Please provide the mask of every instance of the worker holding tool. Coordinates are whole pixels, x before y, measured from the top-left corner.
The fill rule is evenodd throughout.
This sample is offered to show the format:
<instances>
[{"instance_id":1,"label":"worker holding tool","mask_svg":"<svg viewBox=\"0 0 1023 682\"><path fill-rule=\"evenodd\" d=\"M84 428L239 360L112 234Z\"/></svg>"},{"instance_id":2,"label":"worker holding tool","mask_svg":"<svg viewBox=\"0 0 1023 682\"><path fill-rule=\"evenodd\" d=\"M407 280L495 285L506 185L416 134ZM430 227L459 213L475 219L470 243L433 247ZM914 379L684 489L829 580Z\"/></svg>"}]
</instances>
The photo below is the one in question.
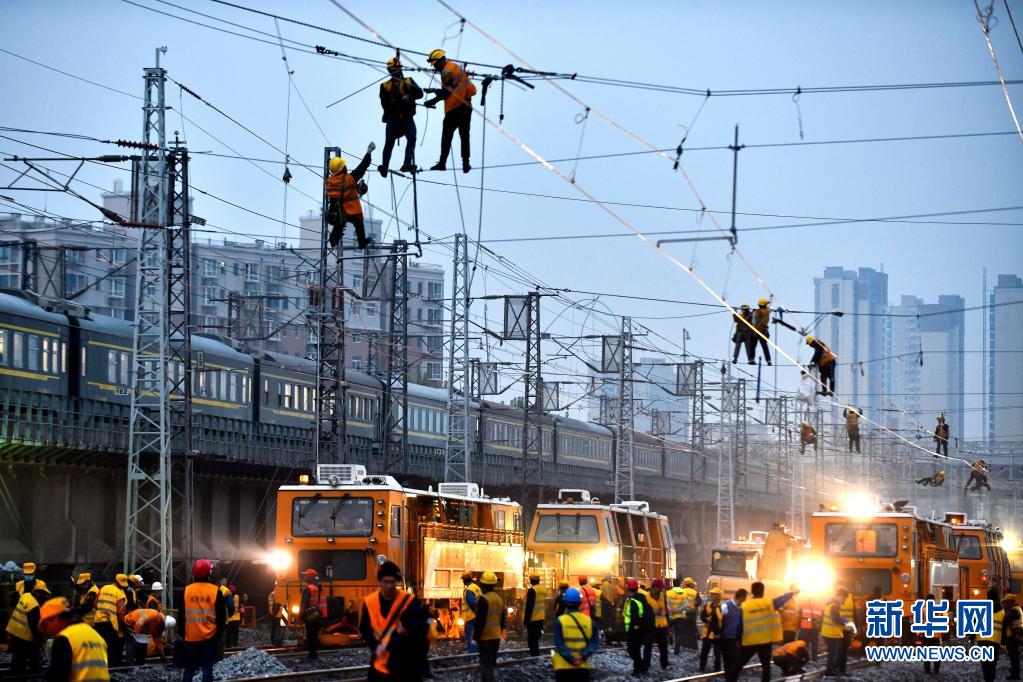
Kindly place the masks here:
<instances>
[{"instance_id":1,"label":"worker holding tool","mask_svg":"<svg viewBox=\"0 0 1023 682\"><path fill-rule=\"evenodd\" d=\"M371 142L364 157L356 168L351 173L347 171L346 161L341 157L333 157L328 162L328 176L325 180L325 189L327 197L327 221L332 227L329 237L329 243L332 248L337 248L341 243L345 224L351 222L355 227L358 247L365 250L372 241L366 235L360 196L366 193L366 185L362 179L371 162L371 154L376 148L375 143Z\"/></svg>"},{"instance_id":2,"label":"worker holding tool","mask_svg":"<svg viewBox=\"0 0 1023 682\"><path fill-rule=\"evenodd\" d=\"M414 118L417 100L423 98L423 91L412 78L404 77L400 60L396 57L387 62L387 70L390 78L380 85L379 94L383 114L382 120L386 125L382 161L378 169L382 176L386 177L394 144L399 138L404 137L406 146L403 165L399 169L403 172L415 172L416 168L414 154L417 132Z\"/></svg>"},{"instance_id":3,"label":"worker holding tool","mask_svg":"<svg viewBox=\"0 0 1023 682\"><path fill-rule=\"evenodd\" d=\"M753 321L753 315L748 304L743 303L737 311L733 311L735 329L732 337L733 345L733 364L737 362L741 346L745 347L748 364L755 365L755 334L751 328Z\"/></svg>"},{"instance_id":4,"label":"worker holding tool","mask_svg":"<svg viewBox=\"0 0 1023 682\"><path fill-rule=\"evenodd\" d=\"M477 90L462 68L446 58L446 53L441 49L435 49L430 53L427 61L440 75L443 88L427 90L436 96L425 102L424 107L433 108L440 99L445 102L445 113L442 128L440 159L430 170L446 171L446 164L455 130L459 132L461 144L462 169L465 174L471 170L470 159L470 129L472 110L471 97L476 94Z\"/></svg>"},{"instance_id":5,"label":"worker holding tool","mask_svg":"<svg viewBox=\"0 0 1023 682\"><path fill-rule=\"evenodd\" d=\"M765 298L761 298L758 302L758 308L753 313L753 324L756 332L751 332L751 341L754 348L758 341L765 361L768 366L772 365L770 352L768 344L770 316L773 311L769 306L769 301Z\"/></svg>"},{"instance_id":6,"label":"worker holding tool","mask_svg":"<svg viewBox=\"0 0 1023 682\"><path fill-rule=\"evenodd\" d=\"M821 341L810 335L806 337L806 344L815 351L810 361L810 367L816 366L819 371L820 382L824 390L817 391L821 395L834 395L835 389L835 371L837 363L837 356Z\"/></svg>"}]
</instances>

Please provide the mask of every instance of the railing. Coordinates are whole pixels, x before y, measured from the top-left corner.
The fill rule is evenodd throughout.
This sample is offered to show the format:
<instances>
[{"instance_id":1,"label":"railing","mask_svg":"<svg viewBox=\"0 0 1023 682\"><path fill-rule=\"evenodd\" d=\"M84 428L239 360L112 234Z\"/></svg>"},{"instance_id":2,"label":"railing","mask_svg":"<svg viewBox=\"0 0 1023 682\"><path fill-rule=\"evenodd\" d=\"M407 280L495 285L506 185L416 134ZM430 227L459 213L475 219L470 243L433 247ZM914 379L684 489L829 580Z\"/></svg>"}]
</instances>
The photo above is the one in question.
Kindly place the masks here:
<instances>
[{"instance_id":1,"label":"railing","mask_svg":"<svg viewBox=\"0 0 1023 682\"><path fill-rule=\"evenodd\" d=\"M444 541L465 542L487 542L503 544L524 544L524 534L520 531L480 528L438 523L419 523L419 539L431 538Z\"/></svg>"}]
</instances>

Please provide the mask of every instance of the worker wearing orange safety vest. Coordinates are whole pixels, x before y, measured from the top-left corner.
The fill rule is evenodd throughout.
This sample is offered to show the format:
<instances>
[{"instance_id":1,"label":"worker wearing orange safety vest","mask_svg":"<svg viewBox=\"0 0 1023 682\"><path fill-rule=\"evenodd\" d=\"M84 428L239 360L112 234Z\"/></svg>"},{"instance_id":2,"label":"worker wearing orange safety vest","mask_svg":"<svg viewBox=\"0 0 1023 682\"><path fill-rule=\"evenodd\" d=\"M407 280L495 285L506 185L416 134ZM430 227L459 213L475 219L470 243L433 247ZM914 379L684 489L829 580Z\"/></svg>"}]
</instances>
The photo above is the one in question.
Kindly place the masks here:
<instances>
[{"instance_id":1,"label":"worker wearing orange safety vest","mask_svg":"<svg viewBox=\"0 0 1023 682\"><path fill-rule=\"evenodd\" d=\"M319 641L319 632L328 613L328 600L315 569L310 568L305 570L302 574L307 583L302 593L300 607L300 614L305 626L306 645L309 659L314 660L318 657Z\"/></svg>"},{"instance_id":2,"label":"worker wearing orange safety vest","mask_svg":"<svg viewBox=\"0 0 1023 682\"><path fill-rule=\"evenodd\" d=\"M223 596L217 586L210 579L212 565L210 561L198 558L193 565L193 582L186 587L184 593L184 650L185 666L183 682L191 682L197 670L202 669L202 682L212 682L213 676L212 670L219 647L219 640L223 633L227 618L227 607Z\"/></svg>"},{"instance_id":3,"label":"worker wearing orange safety vest","mask_svg":"<svg viewBox=\"0 0 1023 682\"><path fill-rule=\"evenodd\" d=\"M441 98L445 103L445 114L442 129L440 160L430 169L444 171L455 130L459 132L461 143L462 171L467 174L471 169L470 160L470 128L472 112L471 98L477 92L475 87L462 67L447 59L444 50L436 49L430 53L427 61L440 75L443 88L429 90L436 95L433 99L424 102L424 106L432 109Z\"/></svg>"},{"instance_id":4,"label":"worker wearing orange safety vest","mask_svg":"<svg viewBox=\"0 0 1023 682\"><path fill-rule=\"evenodd\" d=\"M800 615L798 606L795 599L790 599L783 605L779 611L783 638L783 643L788 643L796 640L799 628ZM791 591L798 592L799 588L795 583L790 586Z\"/></svg>"},{"instance_id":5,"label":"worker wearing orange safety vest","mask_svg":"<svg viewBox=\"0 0 1023 682\"><path fill-rule=\"evenodd\" d=\"M821 625L823 613L821 600L808 596L798 600L799 620L798 639L807 642L812 660L816 660L818 653Z\"/></svg>"},{"instance_id":6,"label":"worker wearing orange safety vest","mask_svg":"<svg viewBox=\"0 0 1023 682\"><path fill-rule=\"evenodd\" d=\"M156 649L162 654L162 639L165 628L165 617L158 610L141 608L129 612L125 617L124 623L128 632L132 638L132 649L134 653L134 665L143 665L149 649L150 638L161 643Z\"/></svg>"},{"instance_id":7,"label":"worker wearing orange safety vest","mask_svg":"<svg viewBox=\"0 0 1023 682\"><path fill-rule=\"evenodd\" d=\"M599 592L590 585L588 577L582 574L579 578L579 589L581 600L579 612L589 617L597 635L599 638L600 624L599 620L601 611L600 596Z\"/></svg>"},{"instance_id":8,"label":"worker wearing orange safety vest","mask_svg":"<svg viewBox=\"0 0 1023 682\"><path fill-rule=\"evenodd\" d=\"M423 605L411 592L400 589L401 575L399 567L391 561L385 561L377 571L378 590L367 596L362 607L359 624L359 632L370 650L371 662L368 678L371 682L413 679L422 679L423 672L426 668L429 646L429 634L434 622Z\"/></svg>"},{"instance_id":9,"label":"worker wearing orange safety vest","mask_svg":"<svg viewBox=\"0 0 1023 682\"><path fill-rule=\"evenodd\" d=\"M366 154L355 169L348 173L346 160L339 156L332 157L328 162L328 175L325 179L325 193L327 197L327 222L332 228L328 238L331 248L338 248L341 243L345 225L350 222L355 226L358 248L366 249L372 241L366 234L362 207L360 197L366 190L366 185L361 181L371 162L371 155L376 147L372 141L368 146Z\"/></svg>"},{"instance_id":10,"label":"worker wearing orange safety vest","mask_svg":"<svg viewBox=\"0 0 1023 682\"><path fill-rule=\"evenodd\" d=\"M821 395L834 395L835 389L835 373L837 361L837 356L821 341L811 335L806 337L806 344L812 348L814 352L809 364L818 368L820 376L820 381L823 389L817 392Z\"/></svg>"},{"instance_id":11,"label":"worker wearing orange safety vest","mask_svg":"<svg viewBox=\"0 0 1023 682\"><path fill-rule=\"evenodd\" d=\"M756 332L751 332L754 345L759 342L765 361L768 366L772 365L770 352L767 340L769 337L769 327L770 317L772 310L769 306L769 301L765 298L761 298L758 302L758 307L753 313L753 322Z\"/></svg>"}]
</instances>

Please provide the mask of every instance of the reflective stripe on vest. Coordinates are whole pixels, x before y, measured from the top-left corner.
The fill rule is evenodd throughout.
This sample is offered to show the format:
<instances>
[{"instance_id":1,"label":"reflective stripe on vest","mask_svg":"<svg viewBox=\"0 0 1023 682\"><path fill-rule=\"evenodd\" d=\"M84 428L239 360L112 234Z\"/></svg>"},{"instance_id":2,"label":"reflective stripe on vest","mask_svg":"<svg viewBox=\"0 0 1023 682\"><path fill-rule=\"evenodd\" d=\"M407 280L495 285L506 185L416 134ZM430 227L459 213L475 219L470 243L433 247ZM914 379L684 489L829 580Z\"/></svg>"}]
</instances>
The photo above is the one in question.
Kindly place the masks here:
<instances>
[{"instance_id":1,"label":"reflective stripe on vest","mask_svg":"<svg viewBox=\"0 0 1023 682\"><path fill-rule=\"evenodd\" d=\"M801 609L800 618L800 629L813 630L821 618L821 612L810 607L805 607Z\"/></svg>"},{"instance_id":2,"label":"reflective stripe on vest","mask_svg":"<svg viewBox=\"0 0 1023 682\"><path fill-rule=\"evenodd\" d=\"M399 590L386 616L382 613L380 592L376 591L367 596L364 603L369 617L374 636L378 643L374 653L373 668L378 672L384 675L390 675L388 647L392 636L400 624L400 618L411 602L413 597L411 593Z\"/></svg>"},{"instance_id":3,"label":"reflective stripe on vest","mask_svg":"<svg viewBox=\"0 0 1023 682\"><path fill-rule=\"evenodd\" d=\"M631 618L630 613L631 611L630 604L634 603L638 609L638 613L636 615L638 629L638 622L642 620L645 610L643 601L631 596L626 599L625 607L623 612L625 629L628 633L630 629Z\"/></svg>"},{"instance_id":4,"label":"reflective stripe on vest","mask_svg":"<svg viewBox=\"0 0 1023 682\"><path fill-rule=\"evenodd\" d=\"M648 599L650 605L654 616L654 621L655 627L668 627L668 618L667 620L668 609L666 601L666 595L662 592L660 596L656 598L651 595Z\"/></svg>"},{"instance_id":5,"label":"reflective stripe on vest","mask_svg":"<svg viewBox=\"0 0 1023 682\"><path fill-rule=\"evenodd\" d=\"M501 637L501 618L505 608L503 600L500 595L492 591L482 595L488 606L484 626L479 638L481 640L499 640Z\"/></svg>"},{"instance_id":6,"label":"reflective stripe on vest","mask_svg":"<svg viewBox=\"0 0 1023 682\"><path fill-rule=\"evenodd\" d=\"M684 589L680 587L674 587L667 592L667 598L669 614L671 620L676 620L684 616L685 606L688 601Z\"/></svg>"},{"instance_id":7,"label":"reflective stripe on vest","mask_svg":"<svg viewBox=\"0 0 1023 682\"><path fill-rule=\"evenodd\" d=\"M562 615L558 618L561 629L563 645L574 655L580 656L593 638L593 628L592 619L587 615L577 612L570 612ZM555 648L552 652L552 662L554 670L575 670L586 669L590 667L588 659L577 665L566 659Z\"/></svg>"},{"instance_id":8,"label":"reflective stripe on vest","mask_svg":"<svg viewBox=\"0 0 1023 682\"><path fill-rule=\"evenodd\" d=\"M462 105L469 105L471 96L475 94L476 90L463 69L449 59L441 71L442 84L449 94L445 101L445 114Z\"/></svg>"},{"instance_id":9,"label":"reflective stripe on vest","mask_svg":"<svg viewBox=\"0 0 1023 682\"><path fill-rule=\"evenodd\" d=\"M994 644L998 644L1002 642L1002 638L1003 623L1005 614L1005 610L998 610L993 616L993 625L991 637L982 637L978 636L977 642L990 642Z\"/></svg>"},{"instance_id":10,"label":"reflective stripe on vest","mask_svg":"<svg viewBox=\"0 0 1023 682\"><path fill-rule=\"evenodd\" d=\"M743 646L753 646L770 643L776 640L781 641L781 631L780 617L776 612L772 601L764 598L753 598L745 601L741 606L743 619L742 626L743 631L741 642Z\"/></svg>"},{"instance_id":11,"label":"reflective stripe on vest","mask_svg":"<svg viewBox=\"0 0 1023 682\"><path fill-rule=\"evenodd\" d=\"M216 600L219 593L218 587L210 583L196 582L188 585L185 590L184 599L185 629L185 640L191 642L199 642L208 640L216 635Z\"/></svg>"},{"instance_id":12,"label":"reflective stripe on vest","mask_svg":"<svg viewBox=\"0 0 1023 682\"><path fill-rule=\"evenodd\" d=\"M151 619L162 618L162 614L156 610L148 609L137 609L127 614L124 619L125 625L136 634L147 634L146 629L147 624Z\"/></svg>"},{"instance_id":13,"label":"reflective stripe on vest","mask_svg":"<svg viewBox=\"0 0 1023 682\"><path fill-rule=\"evenodd\" d=\"M831 615L831 606L837 603L837 601L831 601L825 608L822 622L821 635L826 638L833 639L841 639L844 635L844 631L843 627L834 621Z\"/></svg>"},{"instance_id":14,"label":"reflective stripe on vest","mask_svg":"<svg viewBox=\"0 0 1023 682\"><path fill-rule=\"evenodd\" d=\"M469 604L467 593L473 593L476 604L482 595L482 589L475 583L470 583L465 589L463 593L463 620L471 620L475 618L475 611Z\"/></svg>"},{"instance_id":15,"label":"reflective stripe on vest","mask_svg":"<svg viewBox=\"0 0 1023 682\"><path fill-rule=\"evenodd\" d=\"M530 588L534 593L534 601L533 608L530 615L530 622L545 620L546 613L547 591L543 586L535 585Z\"/></svg>"},{"instance_id":16,"label":"reflective stripe on vest","mask_svg":"<svg viewBox=\"0 0 1023 682\"><path fill-rule=\"evenodd\" d=\"M714 640L720 637L720 631L723 621L723 616L720 604L707 603L703 608L703 613L707 621L701 624L703 637L710 640ZM716 624L717 632L711 630L709 623L716 616Z\"/></svg>"},{"instance_id":17,"label":"reflective stripe on vest","mask_svg":"<svg viewBox=\"0 0 1023 682\"><path fill-rule=\"evenodd\" d=\"M853 621L855 609L854 605L854 601L851 595L848 595L842 603L840 610L840 614L846 621Z\"/></svg>"},{"instance_id":18,"label":"reflective stripe on vest","mask_svg":"<svg viewBox=\"0 0 1023 682\"><path fill-rule=\"evenodd\" d=\"M83 612L83 622L90 625L94 624L96 612L96 600L98 599L99 589L96 585L93 585L79 597L78 606L83 607L91 595L93 595L92 608Z\"/></svg>"},{"instance_id":19,"label":"reflective stripe on vest","mask_svg":"<svg viewBox=\"0 0 1023 682\"><path fill-rule=\"evenodd\" d=\"M83 623L76 623L65 628L59 635L66 638L70 646L72 655L70 682L86 682L96 680L109 680L107 645L101 636L91 627Z\"/></svg>"},{"instance_id":20,"label":"reflective stripe on vest","mask_svg":"<svg viewBox=\"0 0 1023 682\"><path fill-rule=\"evenodd\" d=\"M33 633L28 620L28 614L34 609L39 608L39 603L30 592L22 595L18 601L16 606L9 619L6 629L7 633L22 640L31 642L34 638Z\"/></svg>"},{"instance_id":21,"label":"reflective stripe on vest","mask_svg":"<svg viewBox=\"0 0 1023 682\"><path fill-rule=\"evenodd\" d=\"M126 601L126 594L117 584L109 584L100 589L97 597L96 604L95 623L98 624L106 622L111 624L117 633L121 632L120 620L118 616L118 605ZM119 607L123 610L124 606Z\"/></svg>"},{"instance_id":22,"label":"reflective stripe on vest","mask_svg":"<svg viewBox=\"0 0 1023 682\"><path fill-rule=\"evenodd\" d=\"M154 595L150 595L147 600L145 608L150 609L157 611L161 613L163 612L161 603Z\"/></svg>"},{"instance_id":23,"label":"reflective stripe on vest","mask_svg":"<svg viewBox=\"0 0 1023 682\"><path fill-rule=\"evenodd\" d=\"M240 606L240 596L234 595L233 597L234 611L228 620L231 621L241 621ZM326 598L321 589L321 598L324 604L323 608L325 609ZM325 610L323 615L326 615Z\"/></svg>"},{"instance_id":24,"label":"reflective stripe on vest","mask_svg":"<svg viewBox=\"0 0 1023 682\"><path fill-rule=\"evenodd\" d=\"M599 607L599 598L593 588L587 584L580 587L579 589L582 598L578 612L589 617L596 615L596 611Z\"/></svg>"}]
</instances>

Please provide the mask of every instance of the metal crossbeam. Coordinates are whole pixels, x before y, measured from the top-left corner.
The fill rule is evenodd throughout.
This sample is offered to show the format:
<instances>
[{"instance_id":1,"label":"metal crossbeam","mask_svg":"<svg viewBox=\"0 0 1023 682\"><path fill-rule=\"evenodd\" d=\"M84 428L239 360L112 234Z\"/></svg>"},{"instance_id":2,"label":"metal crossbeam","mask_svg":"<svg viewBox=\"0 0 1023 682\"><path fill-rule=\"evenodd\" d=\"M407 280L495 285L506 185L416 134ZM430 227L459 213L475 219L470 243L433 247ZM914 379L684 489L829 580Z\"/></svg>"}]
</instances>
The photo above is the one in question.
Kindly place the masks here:
<instances>
[{"instance_id":1,"label":"metal crossbeam","mask_svg":"<svg viewBox=\"0 0 1023 682\"><path fill-rule=\"evenodd\" d=\"M390 260L391 288L390 316L388 330L387 359L387 371L382 413L384 417L383 436L383 473L408 473L408 302L408 244L403 240L394 241Z\"/></svg>"},{"instance_id":2,"label":"metal crossbeam","mask_svg":"<svg viewBox=\"0 0 1023 682\"><path fill-rule=\"evenodd\" d=\"M616 452L614 474L614 493L616 503L634 499L634 416L633 383L632 324L631 317L625 316L622 321L618 352L613 354L618 357L618 384L616 414Z\"/></svg>"},{"instance_id":3,"label":"metal crossbeam","mask_svg":"<svg viewBox=\"0 0 1023 682\"><path fill-rule=\"evenodd\" d=\"M451 309L448 344L448 382L447 413L448 435L445 445L444 478L445 482L471 482L471 441L470 402L473 394L469 351L469 336L468 325L470 304L468 242L465 234L455 234L452 276Z\"/></svg>"}]
</instances>

